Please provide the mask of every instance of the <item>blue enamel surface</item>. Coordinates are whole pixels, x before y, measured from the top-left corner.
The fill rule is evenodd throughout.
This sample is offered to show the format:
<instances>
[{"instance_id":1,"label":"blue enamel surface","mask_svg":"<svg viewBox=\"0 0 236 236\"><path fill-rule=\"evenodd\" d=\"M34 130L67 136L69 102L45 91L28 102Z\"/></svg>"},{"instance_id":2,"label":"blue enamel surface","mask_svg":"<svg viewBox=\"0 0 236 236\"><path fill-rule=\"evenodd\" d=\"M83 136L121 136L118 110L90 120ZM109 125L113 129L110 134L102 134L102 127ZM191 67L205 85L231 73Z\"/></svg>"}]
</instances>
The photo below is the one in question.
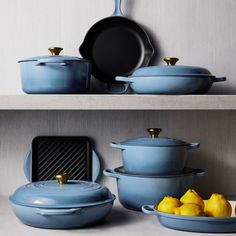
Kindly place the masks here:
<instances>
[{"instance_id":1,"label":"blue enamel surface","mask_svg":"<svg viewBox=\"0 0 236 236\"><path fill-rule=\"evenodd\" d=\"M190 144L180 140L157 138L153 139L149 138L143 138L139 139L133 139L122 142L117 144L115 143L111 143L111 147L119 149L122 151L122 158L123 164L125 171L131 173L154 174L166 173L167 172L182 171L187 164L188 149L195 149L199 147L199 143L194 143Z\"/></svg>"},{"instance_id":2,"label":"blue enamel surface","mask_svg":"<svg viewBox=\"0 0 236 236\"><path fill-rule=\"evenodd\" d=\"M180 66L176 65L178 66L157 66L145 67L137 69L132 75L133 77L138 76L190 76L188 75L195 76L211 76L211 75L210 71L206 69L201 67L184 66Z\"/></svg>"},{"instance_id":3,"label":"blue enamel surface","mask_svg":"<svg viewBox=\"0 0 236 236\"><path fill-rule=\"evenodd\" d=\"M117 183L119 199L120 202L125 208L141 211L141 207L144 205L154 205L160 201L164 196L169 195L179 198L190 188L193 186L194 182L196 176L198 176L198 171L194 171L186 175L184 173L179 175L174 175L154 177L142 176L137 176L130 174L125 174L118 172L110 170L104 170L104 175L110 177L117 179ZM200 173L203 174L204 172Z\"/></svg>"},{"instance_id":4,"label":"blue enamel surface","mask_svg":"<svg viewBox=\"0 0 236 236\"><path fill-rule=\"evenodd\" d=\"M70 181L66 184L60 186L57 181L39 181L41 182L36 182L25 185L17 189L14 194L10 197L10 201L18 205L34 207L43 208L68 208L90 206L95 205L102 204L113 199L113 195L111 193L107 188L96 183L91 182L79 181Z\"/></svg>"},{"instance_id":5,"label":"blue enamel surface","mask_svg":"<svg viewBox=\"0 0 236 236\"><path fill-rule=\"evenodd\" d=\"M32 207L28 207L15 204L11 202L12 209L15 214L21 221L23 223L30 226L42 228L53 229L64 229L79 228L84 227L95 224L105 219L109 214L111 212L115 196L113 196L113 200L104 204L87 207L74 209L64 209L65 213L63 215L62 210L54 209L52 214L52 210L50 214L43 215L42 212L44 209L40 209ZM50 211L45 208L45 212Z\"/></svg>"},{"instance_id":6,"label":"blue enamel surface","mask_svg":"<svg viewBox=\"0 0 236 236\"><path fill-rule=\"evenodd\" d=\"M166 137L158 138L152 138L143 137L139 138L129 139L121 142L120 144L126 146L143 146L152 147L156 147L177 146L186 146L190 145L190 144L184 141L176 139L170 138L164 138Z\"/></svg>"},{"instance_id":7,"label":"blue enamel surface","mask_svg":"<svg viewBox=\"0 0 236 236\"><path fill-rule=\"evenodd\" d=\"M51 57L35 60L29 61L24 61L20 63L22 86L22 88L25 93L32 94L51 94L84 93L89 89L91 73L91 68L90 63L86 61L74 60L73 58L67 59L63 57Z\"/></svg>"},{"instance_id":8,"label":"blue enamel surface","mask_svg":"<svg viewBox=\"0 0 236 236\"><path fill-rule=\"evenodd\" d=\"M178 215L168 214L160 212L154 209L154 206L143 206L142 209L144 213L157 216L161 224L165 226L166 227L178 230L185 231L195 232L210 233L232 233L236 232L236 217L219 218L209 217L190 217Z\"/></svg>"}]
</instances>

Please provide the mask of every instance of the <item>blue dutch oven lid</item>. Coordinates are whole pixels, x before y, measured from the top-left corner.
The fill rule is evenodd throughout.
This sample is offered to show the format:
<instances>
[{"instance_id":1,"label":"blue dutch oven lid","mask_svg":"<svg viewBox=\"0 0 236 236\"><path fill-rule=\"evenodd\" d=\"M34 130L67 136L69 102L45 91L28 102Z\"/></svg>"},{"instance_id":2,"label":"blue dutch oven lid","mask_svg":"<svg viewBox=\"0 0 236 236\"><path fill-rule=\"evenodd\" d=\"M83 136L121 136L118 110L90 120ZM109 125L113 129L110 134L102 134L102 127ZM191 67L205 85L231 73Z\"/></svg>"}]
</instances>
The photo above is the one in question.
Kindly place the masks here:
<instances>
[{"instance_id":1,"label":"blue dutch oven lid","mask_svg":"<svg viewBox=\"0 0 236 236\"><path fill-rule=\"evenodd\" d=\"M111 193L107 188L98 184L93 182L79 181L70 181L66 182L65 179L67 175L64 173L57 176L59 181L43 181L31 183L23 186L17 189L14 194L10 197L10 201L18 205L41 208L64 208L83 207L103 204L107 202L113 201L115 197Z\"/></svg>"},{"instance_id":2,"label":"blue dutch oven lid","mask_svg":"<svg viewBox=\"0 0 236 236\"><path fill-rule=\"evenodd\" d=\"M212 76L212 75L209 70L206 69L201 67L185 66L181 66L175 65L179 59L174 57L167 57L163 60L167 63L167 66L158 66L144 67L136 70L132 75L132 77L149 76L202 76L200 77L208 76L206 77Z\"/></svg>"},{"instance_id":3,"label":"blue dutch oven lid","mask_svg":"<svg viewBox=\"0 0 236 236\"><path fill-rule=\"evenodd\" d=\"M66 61L75 61L88 62L87 60L77 57L65 56L61 56L59 55L63 48L57 47L52 47L48 49L51 53L53 55L42 56L32 57L24 60L20 60L19 63L24 62L38 61L39 63L41 60L42 64L43 62L48 63L62 63Z\"/></svg>"},{"instance_id":4,"label":"blue dutch oven lid","mask_svg":"<svg viewBox=\"0 0 236 236\"><path fill-rule=\"evenodd\" d=\"M129 139L120 143L123 146L138 146L157 147L178 146L188 146L191 144L184 141L176 139L163 137L162 138L158 137L162 129L158 128L149 128L147 130L151 136L150 138L143 137L139 138Z\"/></svg>"}]
</instances>

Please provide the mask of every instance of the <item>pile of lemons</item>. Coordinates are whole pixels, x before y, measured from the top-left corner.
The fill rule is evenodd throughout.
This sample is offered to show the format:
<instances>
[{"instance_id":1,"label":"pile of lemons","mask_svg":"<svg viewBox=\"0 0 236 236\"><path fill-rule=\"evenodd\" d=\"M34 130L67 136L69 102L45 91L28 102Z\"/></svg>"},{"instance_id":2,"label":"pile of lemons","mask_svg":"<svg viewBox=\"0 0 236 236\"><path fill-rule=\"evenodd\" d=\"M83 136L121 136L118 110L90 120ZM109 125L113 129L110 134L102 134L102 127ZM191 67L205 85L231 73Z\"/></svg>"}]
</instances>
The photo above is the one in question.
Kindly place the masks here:
<instances>
[{"instance_id":1,"label":"pile of lemons","mask_svg":"<svg viewBox=\"0 0 236 236\"><path fill-rule=\"evenodd\" d=\"M205 202L205 204L203 200L195 190L191 189L190 189L179 199L169 196L164 197L162 201L158 204L155 207L155 209L161 212L186 216L196 216L219 217L230 217L232 213L232 207L226 198L221 194L219 194L215 193L211 195L210 199Z\"/></svg>"}]
</instances>

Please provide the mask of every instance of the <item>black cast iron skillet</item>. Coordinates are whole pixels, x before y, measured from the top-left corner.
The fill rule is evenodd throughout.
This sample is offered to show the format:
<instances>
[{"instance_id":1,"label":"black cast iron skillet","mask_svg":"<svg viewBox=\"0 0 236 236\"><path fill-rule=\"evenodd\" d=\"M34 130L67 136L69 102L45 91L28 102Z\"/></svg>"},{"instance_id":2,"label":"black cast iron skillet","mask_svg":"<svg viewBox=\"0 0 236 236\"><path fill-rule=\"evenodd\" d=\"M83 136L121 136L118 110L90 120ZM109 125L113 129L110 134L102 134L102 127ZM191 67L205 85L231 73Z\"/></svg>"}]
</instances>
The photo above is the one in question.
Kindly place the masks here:
<instances>
[{"instance_id":1,"label":"black cast iron skillet","mask_svg":"<svg viewBox=\"0 0 236 236\"><path fill-rule=\"evenodd\" d=\"M92 65L92 73L95 78L107 83L117 83L114 78L117 76L127 76L133 73L137 68L148 65L154 53L154 50L147 34L137 23L124 17L121 10L121 0L115 0L115 10L113 16L103 19L92 26L85 37L84 41L80 47L80 52L83 57L84 58L91 61Z\"/></svg>"}]
</instances>

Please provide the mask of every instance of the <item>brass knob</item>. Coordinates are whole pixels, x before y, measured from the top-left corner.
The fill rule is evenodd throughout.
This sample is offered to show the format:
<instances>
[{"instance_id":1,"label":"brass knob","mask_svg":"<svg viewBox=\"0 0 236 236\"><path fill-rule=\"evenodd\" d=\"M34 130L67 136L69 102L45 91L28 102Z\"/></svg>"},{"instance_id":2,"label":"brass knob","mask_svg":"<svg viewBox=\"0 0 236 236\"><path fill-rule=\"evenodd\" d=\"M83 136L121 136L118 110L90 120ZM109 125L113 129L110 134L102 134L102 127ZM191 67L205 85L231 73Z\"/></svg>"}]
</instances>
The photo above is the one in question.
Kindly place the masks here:
<instances>
[{"instance_id":1,"label":"brass knob","mask_svg":"<svg viewBox=\"0 0 236 236\"><path fill-rule=\"evenodd\" d=\"M50 47L48 50L51 52L52 56L58 56L63 49L64 48L58 47Z\"/></svg>"},{"instance_id":2,"label":"brass knob","mask_svg":"<svg viewBox=\"0 0 236 236\"><path fill-rule=\"evenodd\" d=\"M164 58L164 60L167 64L169 66L175 66L176 64L179 60L178 58L174 57L168 57Z\"/></svg>"},{"instance_id":3,"label":"brass knob","mask_svg":"<svg viewBox=\"0 0 236 236\"><path fill-rule=\"evenodd\" d=\"M69 178L70 177L68 173L63 172L63 173L56 175L55 177L60 185L66 184L68 182Z\"/></svg>"},{"instance_id":4,"label":"brass knob","mask_svg":"<svg viewBox=\"0 0 236 236\"><path fill-rule=\"evenodd\" d=\"M147 130L151 136L151 138L154 138L152 139L157 138L158 138L159 135L162 130L161 128L148 128Z\"/></svg>"}]
</instances>

